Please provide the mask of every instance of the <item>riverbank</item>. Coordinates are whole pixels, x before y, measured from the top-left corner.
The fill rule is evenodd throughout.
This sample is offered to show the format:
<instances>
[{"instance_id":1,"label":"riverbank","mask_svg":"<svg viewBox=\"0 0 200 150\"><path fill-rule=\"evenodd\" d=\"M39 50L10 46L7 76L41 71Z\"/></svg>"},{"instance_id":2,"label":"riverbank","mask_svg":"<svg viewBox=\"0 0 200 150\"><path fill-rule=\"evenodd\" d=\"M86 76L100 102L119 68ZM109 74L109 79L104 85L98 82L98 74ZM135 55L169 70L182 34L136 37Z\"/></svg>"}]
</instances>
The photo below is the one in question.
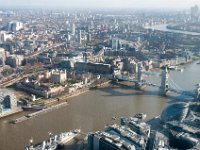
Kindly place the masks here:
<instances>
[{"instance_id":1,"label":"riverbank","mask_svg":"<svg viewBox=\"0 0 200 150\"><path fill-rule=\"evenodd\" d=\"M68 105L68 103L66 103L74 97L78 96L87 92L91 90L90 89L89 87L83 87L85 88L78 89L74 92L70 94L66 94L56 98L50 99L44 102L44 107L43 109L27 115L25 116L23 116L12 121L11 122L15 124L31 119L31 118L39 116L52 110L56 109L61 108ZM111 81L110 79L109 81L107 81L97 85L97 88L105 87L108 86ZM21 112L23 111L22 109ZM13 114L15 114L14 112Z\"/></svg>"},{"instance_id":2,"label":"riverbank","mask_svg":"<svg viewBox=\"0 0 200 150\"><path fill-rule=\"evenodd\" d=\"M31 119L40 115L51 111L57 109L67 106L68 104L69 103L66 102L62 103L49 107L33 113L29 114L25 116L23 116L12 121L10 122L15 124L26 121L27 120Z\"/></svg>"},{"instance_id":3,"label":"riverbank","mask_svg":"<svg viewBox=\"0 0 200 150\"><path fill-rule=\"evenodd\" d=\"M78 89L74 92L70 94L65 94L59 97L53 98L50 99L45 101L44 104L46 106L51 106L59 103L65 101L69 101L69 99L80 95L85 93L89 91L89 88L85 88L87 87L80 89Z\"/></svg>"},{"instance_id":4,"label":"riverbank","mask_svg":"<svg viewBox=\"0 0 200 150\"><path fill-rule=\"evenodd\" d=\"M17 108L17 109L7 112L0 114L0 119L3 118L11 116L22 112L23 110L21 108Z\"/></svg>"},{"instance_id":5,"label":"riverbank","mask_svg":"<svg viewBox=\"0 0 200 150\"><path fill-rule=\"evenodd\" d=\"M109 80L107 81L106 81L99 83L94 86L92 86L89 88L90 90L93 89L91 90L101 88L108 87L108 86L112 81L113 80Z\"/></svg>"},{"instance_id":6,"label":"riverbank","mask_svg":"<svg viewBox=\"0 0 200 150\"><path fill-rule=\"evenodd\" d=\"M113 83L120 86L129 87L134 87L135 84L133 82L125 81L121 81L119 82L118 82Z\"/></svg>"},{"instance_id":7,"label":"riverbank","mask_svg":"<svg viewBox=\"0 0 200 150\"><path fill-rule=\"evenodd\" d=\"M75 91L69 94L65 94L50 100L45 102L45 106L50 105L57 104L59 102L67 101L72 98L78 96L87 92L91 90L100 88L108 87L110 82L112 81L110 80L103 82L96 85L92 87L85 87L78 89Z\"/></svg>"},{"instance_id":8,"label":"riverbank","mask_svg":"<svg viewBox=\"0 0 200 150\"><path fill-rule=\"evenodd\" d=\"M184 24L170 24L166 26L168 28L166 29L181 31L187 32L200 33L200 29L198 28L196 27L198 26L192 26L186 23Z\"/></svg>"},{"instance_id":9,"label":"riverbank","mask_svg":"<svg viewBox=\"0 0 200 150\"><path fill-rule=\"evenodd\" d=\"M50 106L56 104L57 104L64 101L68 101L72 98L78 96L87 92L92 89L96 89L104 87L107 87L111 81L112 80L108 80L108 81L103 82L96 85L91 88L92 87L88 86L90 87L86 86L82 88L77 89L73 92L69 94L65 94L55 98L51 98L51 99L45 101L44 104L46 106Z\"/></svg>"}]
</instances>

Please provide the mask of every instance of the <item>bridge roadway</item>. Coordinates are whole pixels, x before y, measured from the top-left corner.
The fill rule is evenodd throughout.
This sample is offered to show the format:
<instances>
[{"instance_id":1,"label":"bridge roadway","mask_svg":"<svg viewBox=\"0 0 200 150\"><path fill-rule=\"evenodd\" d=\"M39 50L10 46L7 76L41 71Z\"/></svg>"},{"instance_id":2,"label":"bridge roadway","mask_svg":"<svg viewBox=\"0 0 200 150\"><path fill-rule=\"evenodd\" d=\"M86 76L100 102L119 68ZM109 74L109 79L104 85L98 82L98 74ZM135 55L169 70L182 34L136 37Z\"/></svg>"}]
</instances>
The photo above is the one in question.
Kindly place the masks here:
<instances>
[{"instance_id":1,"label":"bridge roadway","mask_svg":"<svg viewBox=\"0 0 200 150\"><path fill-rule=\"evenodd\" d=\"M188 91L180 91L170 88L169 87L168 91L173 92L177 94L181 94L182 95L194 97L196 95L192 92Z\"/></svg>"},{"instance_id":2,"label":"bridge roadway","mask_svg":"<svg viewBox=\"0 0 200 150\"><path fill-rule=\"evenodd\" d=\"M148 82L147 82L144 80L140 81L140 82L137 80L135 80L132 78L127 77L123 76L115 76L114 78L117 80L123 81L127 81L142 85L145 85L155 87L159 87L161 86Z\"/></svg>"},{"instance_id":3,"label":"bridge roadway","mask_svg":"<svg viewBox=\"0 0 200 150\"><path fill-rule=\"evenodd\" d=\"M144 85L153 87L157 87L161 89L162 87L159 85L153 83L147 82L144 80L143 80L139 82L138 80L133 80L135 79L124 76L115 76L115 78L114 76L115 80L122 81L127 81L132 82L138 84L142 86ZM172 87L169 87L167 90L167 91L182 95L188 96L195 97L195 93L192 91L188 91L178 90Z\"/></svg>"}]
</instances>

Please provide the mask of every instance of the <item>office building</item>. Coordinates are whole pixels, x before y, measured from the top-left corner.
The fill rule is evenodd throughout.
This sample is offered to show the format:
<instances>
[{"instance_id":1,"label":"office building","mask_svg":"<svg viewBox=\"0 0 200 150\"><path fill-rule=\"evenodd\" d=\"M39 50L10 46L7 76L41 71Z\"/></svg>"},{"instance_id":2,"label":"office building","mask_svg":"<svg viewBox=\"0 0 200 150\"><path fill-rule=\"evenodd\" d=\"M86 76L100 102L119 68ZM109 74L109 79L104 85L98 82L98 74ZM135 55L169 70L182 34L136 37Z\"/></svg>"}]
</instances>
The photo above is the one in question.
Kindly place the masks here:
<instances>
[{"instance_id":1,"label":"office building","mask_svg":"<svg viewBox=\"0 0 200 150\"><path fill-rule=\"evenodd\" d=\"M113 38L112 41L112 49L114 50L118 50L119 46L118 48L119 43L119 40L117 38Z\"/></svg>"},{"instance_id":2,"label":"office building","mask_svg":"<svg viewBox=\"0 0 200 150\"><path fill-rule=\"evenodd\" d=\"M73 35L75 35L76 29L76 27L74 23L73 22L71 29L72 36Z\"/></svg>"},{"instance_id":3,"label":"office building","mask_svg":"<svg viewBox=\"0 0 200 150\"><path fill-rule=\"evenodd\" d=\"M7 113L11 111L12 111L12 110L17 108L17 99L13 93L3 90L0 90L0 117L3 113Z\"/></svg>"},{"instance_id":4,"label":"office building","mask_svg":"<svg viewBox=\"0 0 200 150\"><path fill-rule=\"evenodd\" d=\"M23 23L21 22L10 22L8 25L8 30L11 31L18 31L22 29L23 27Z\"/></svg>"},{"instance_id":5,"label":"office building","mask_svg":"<svg viewBox=\"0 0 200 150\"><path fill-rule=\"evenodd\" d=\"M0 66L4 66L6 58L6 54L5 49L1 48L0 49Z\"/></svg>"},{"instance_id":6,"label":"office building","mask_svg":"<svg viewBox=\"0 0 200 150\"><path fill-rule=\"evenodd\" d=\"M84 62L76 62L74 65L75 70L89 72L103 74L108 74L112 73L112 66L109 64L100 63Z\"/></svg>"},{"instance_id":7,"label":"office building","mask_svg":"<svg viewBox=\"0 0 200 150\"><path fill-rule=\"evenodd\" d=\"M11 40L12 38L12 34L10 34L4 31L0 31L0 44L4 43L5 42L9 39Z\"/></svg>"},{"instance_id":8,"label":"office building","mask_svg":"<svg viewBox=\"0 0 200 150\"><path fill-rule=\"evenodd\" d=\"M78 36L78 40L79 44L82 44L82 30L79 30Z\"/></svg>"},{"instance_id":9,"label":"office building","mask_svg":"<svg viewBox=\"0 0 200 150\"><path fill-rule=\"evenodd\" d=\"M22 65L22 60L23 62L24 58L22 55L11 55L7 58L6 63L7 64L11 66L11 67L15 68Z\"/></svg>"},{"instance_id":10,"label":"office building","mask_svg":"<svg viewBox=\"0 0 200 150\"><path fill-rule=\"evenodd\" d=\"M147 141L147 137L143 136L140 135L136 133L129 128L124 126L119 126L115 124L107 127L105 132L101 132L99 131L94 133L90 133L88 137L88 146L90 150L104 150L102 149L111 150L141 150L146 148Z\"/></svg>"}]
</instances>

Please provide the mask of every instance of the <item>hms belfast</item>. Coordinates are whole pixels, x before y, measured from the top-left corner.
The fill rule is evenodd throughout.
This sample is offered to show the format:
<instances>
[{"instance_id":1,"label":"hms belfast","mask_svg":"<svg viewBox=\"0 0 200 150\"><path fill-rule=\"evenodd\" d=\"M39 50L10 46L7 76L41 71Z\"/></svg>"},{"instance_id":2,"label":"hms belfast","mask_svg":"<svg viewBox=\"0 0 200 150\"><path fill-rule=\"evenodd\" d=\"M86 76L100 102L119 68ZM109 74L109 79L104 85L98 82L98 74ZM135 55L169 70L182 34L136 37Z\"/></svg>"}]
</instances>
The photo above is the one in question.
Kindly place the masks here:
<instances>
[{"instance_id":1,"label":"hms belfast","mask_svg":"<svg viewBox=\"0 0 200 150\"><path fill-rule=\"evenodd\" d=\"M50 138L48 139L43 141L43 142L33 145L32 142L33 144L33 139L30 139L30 146L26 147L25 150L54 150L58 149L65 146L63 145L69 142L74 138L80 133L80 130L78 129L71 132L64 132L58 135L53 136L51 135L53 134L49 133Z\"/></svg>"}]
</instances>

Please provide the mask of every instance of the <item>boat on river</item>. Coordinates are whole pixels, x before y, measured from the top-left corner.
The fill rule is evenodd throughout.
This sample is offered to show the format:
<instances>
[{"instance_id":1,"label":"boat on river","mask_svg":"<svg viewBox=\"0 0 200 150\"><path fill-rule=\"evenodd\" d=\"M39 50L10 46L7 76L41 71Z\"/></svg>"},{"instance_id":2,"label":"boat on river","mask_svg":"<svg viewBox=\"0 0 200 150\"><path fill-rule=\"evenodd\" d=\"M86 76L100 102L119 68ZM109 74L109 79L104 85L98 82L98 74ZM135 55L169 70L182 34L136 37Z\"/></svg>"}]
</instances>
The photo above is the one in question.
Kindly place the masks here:
<instances>
[{"instance_id":1,"label":"boat on river","mask_svg":"<svg viewBox=\"0 0 200 150\"><path fill-rule=\"evenodd\" d=\"M30 140L30 146L28 146L24 149L27 150L55 150L61 147L62 147L73 139L80 133L80 129L78 129L71 132L72 131L68 132L63 132L59 134L54 136L50 133L49 134L50 138L46 140L45 140L40 143L33 145L32 142L33 144L33 139Z\"/></svg>"}]
</instances>

